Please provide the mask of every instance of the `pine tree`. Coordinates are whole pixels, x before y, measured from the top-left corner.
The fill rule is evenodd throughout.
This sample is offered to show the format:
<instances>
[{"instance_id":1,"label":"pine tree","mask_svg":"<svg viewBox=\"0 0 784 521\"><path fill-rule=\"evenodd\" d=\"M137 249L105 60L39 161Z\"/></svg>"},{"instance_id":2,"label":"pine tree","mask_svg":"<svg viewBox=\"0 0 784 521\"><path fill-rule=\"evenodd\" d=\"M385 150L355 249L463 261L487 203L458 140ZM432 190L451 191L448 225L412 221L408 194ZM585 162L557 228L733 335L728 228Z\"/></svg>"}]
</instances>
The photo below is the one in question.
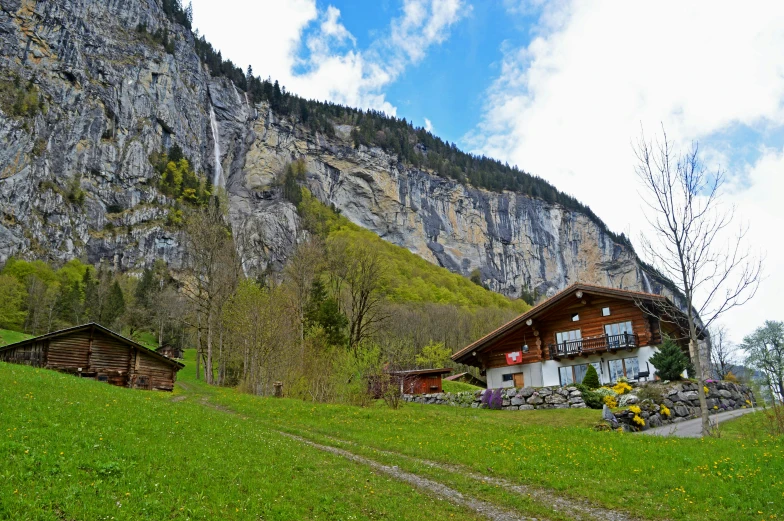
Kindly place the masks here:
<instances>
[{"instance_id":1,"label":"pine tree","mask_svg":"<svg viewBox=\"0 0 784 521\"><path fill-rule=\"evenodd\" d=\"M117 280L114 280L108 294L106 304L103 309L101 315L101 322L106 326L111 327L125 311L125 303L122 290Z\"/></svg>"},{"instance_id":2,"label":"pine tree","mask_svg":"<svg viewBox=\"0 0 784 521\"><path fill-rule=\"evenodd\" d=\"M583 385L587 386L590 390L596 389L600 387L600 382L596 370L592 364L589 364L582 382Z\"/></svg>"},{"instance_id":3,"label":"pine tree","mask_svg":"<svg viewBox=\"0 0 784 521\"><path fill-rule=\"evenodd\" d=\"M656 368L657 375L664 380L677 380L681 379L683 371L687 369L690 365L688 357L684 354L679 346L671 338L666 338L664 342L659 349L648 361Z\"/></svg>"}]
</instances>

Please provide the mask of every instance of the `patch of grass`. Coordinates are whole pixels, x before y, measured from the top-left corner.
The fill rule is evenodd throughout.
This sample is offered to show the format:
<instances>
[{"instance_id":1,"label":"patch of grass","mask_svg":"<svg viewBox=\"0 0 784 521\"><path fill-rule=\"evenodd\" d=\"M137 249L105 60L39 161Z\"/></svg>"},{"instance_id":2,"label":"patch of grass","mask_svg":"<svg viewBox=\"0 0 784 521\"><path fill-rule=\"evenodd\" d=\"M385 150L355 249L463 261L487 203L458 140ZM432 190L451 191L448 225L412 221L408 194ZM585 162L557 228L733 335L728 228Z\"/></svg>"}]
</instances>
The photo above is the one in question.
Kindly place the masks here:
<instances>
[{"instance_id":1,"label":"patch of grass","mask_svg":"<svg viewBox=\"0 0 784 521\"><path fill-rule=\"evenodd\" d=\"M455 381L442 380L442 391L447 392L456 393L461 392L476 391L482 389L481 387L475 386L467 383Z\"/></svg>"},{"instance_id":2,"label":"patch of grass","mask_svg":"<svg viewBox=\"0 0 784 521\"><path fill-rule=\"evenodd\" d=\"M273 432L257 417L243 417L203 405L197 392L182 401L173 401L171 394L131 390L40 369L0 363L0 407L1 415L0 452L0 519L175 519L180 520L417 519L426 511L429 519L478 519L469 512L414 490L408 485L336 456L327 454Z\"/></svg>"},{"instance_id":3,"label":"patch of grass","mask_svg":"<svg viewBox=\"0 0 784 521\"><path fill-rule=\"evenodd\" d=\"M741 443L728 437L716 439L681 439L595 431L591 427L600 420L600 411L585 409L563 409L514 412L409 404L396 411L379 405L362 409L343 405L318 405L286 399L265 399L220 389L213 398L216 402L247 415L265 419L282 430L299 431L351 441L368 449L389 450L413 457L460 465L475 472L501 477L513 482L539 486L567 496L591 499L606 507L628 511L645 518L683 520L753 520L783 515L784 479L784 440L759 433Z\"/></svg>"},{"instance_id":4,"label":"patch of grass","mask_svg":"<svg viewBox=\"0 0 784 521\"><path fill-rule=\"evenodd\" d=\"M0 346L3 346L21 341L32 337L32 335L10 330L0 329Z\"/></svg>"}]
</instances>

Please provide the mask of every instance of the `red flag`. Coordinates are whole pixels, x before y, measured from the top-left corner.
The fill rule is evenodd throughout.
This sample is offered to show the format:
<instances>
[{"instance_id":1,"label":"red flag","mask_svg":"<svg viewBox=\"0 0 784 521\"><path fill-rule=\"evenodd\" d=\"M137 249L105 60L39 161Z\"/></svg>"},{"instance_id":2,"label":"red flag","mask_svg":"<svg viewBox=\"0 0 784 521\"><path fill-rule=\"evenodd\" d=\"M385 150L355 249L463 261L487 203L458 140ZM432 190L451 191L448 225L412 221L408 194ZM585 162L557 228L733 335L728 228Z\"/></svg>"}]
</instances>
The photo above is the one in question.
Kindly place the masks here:
<instances>
[{"instance_id":1,"label":"red flag","mask_svg":"<svg viewBox=\"0 0 784 521\"><path fill-rule=\"evenodd\" d=\"M507 365L516 365L520 363L522 358L522 353L519 351L515 351L517 352L506 353L506 359Z\"/></svg>"}]
</instances>

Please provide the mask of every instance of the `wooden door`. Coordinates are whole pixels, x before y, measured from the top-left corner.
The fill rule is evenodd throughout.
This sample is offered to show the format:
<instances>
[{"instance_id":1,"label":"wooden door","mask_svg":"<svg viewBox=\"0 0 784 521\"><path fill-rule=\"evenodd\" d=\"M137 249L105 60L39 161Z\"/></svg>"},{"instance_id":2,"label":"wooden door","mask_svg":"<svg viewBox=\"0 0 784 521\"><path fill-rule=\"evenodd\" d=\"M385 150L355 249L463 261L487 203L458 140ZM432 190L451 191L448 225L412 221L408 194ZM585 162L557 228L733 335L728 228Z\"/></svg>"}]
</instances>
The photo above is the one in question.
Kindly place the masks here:
<instances>
[{"instance_id":1,"label":"wooden door","mask_svg":"<svg viewBox=\"0 0 784 521\"><path fill-rule=\"evenodd\" d=\"M524 374L522 373L515 373L514 375L513 373L514 386L517 388L521 388L525 386L524 383Z\"/></svg>"}]
</instances>

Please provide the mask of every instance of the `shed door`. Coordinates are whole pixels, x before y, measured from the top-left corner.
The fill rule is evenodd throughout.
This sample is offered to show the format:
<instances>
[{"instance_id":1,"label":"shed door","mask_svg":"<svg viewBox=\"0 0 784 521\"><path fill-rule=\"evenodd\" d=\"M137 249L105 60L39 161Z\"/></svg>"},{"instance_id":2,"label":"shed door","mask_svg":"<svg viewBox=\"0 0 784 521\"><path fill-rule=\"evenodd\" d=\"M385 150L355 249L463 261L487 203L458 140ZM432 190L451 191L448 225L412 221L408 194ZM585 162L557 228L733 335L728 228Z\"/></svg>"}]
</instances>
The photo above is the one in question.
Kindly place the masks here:
<instances>
[{"instance_id":1,"label":"shed door","mask_svg":"<svg viewBox=\"0 0 784 521\"><path fill-rule=\"evenodd\" d=\"M525 387L524 380L524 374L522 373L514 373L513 376L514 383L514 387L519 388Z\"/></svg>"}]
</instances>

